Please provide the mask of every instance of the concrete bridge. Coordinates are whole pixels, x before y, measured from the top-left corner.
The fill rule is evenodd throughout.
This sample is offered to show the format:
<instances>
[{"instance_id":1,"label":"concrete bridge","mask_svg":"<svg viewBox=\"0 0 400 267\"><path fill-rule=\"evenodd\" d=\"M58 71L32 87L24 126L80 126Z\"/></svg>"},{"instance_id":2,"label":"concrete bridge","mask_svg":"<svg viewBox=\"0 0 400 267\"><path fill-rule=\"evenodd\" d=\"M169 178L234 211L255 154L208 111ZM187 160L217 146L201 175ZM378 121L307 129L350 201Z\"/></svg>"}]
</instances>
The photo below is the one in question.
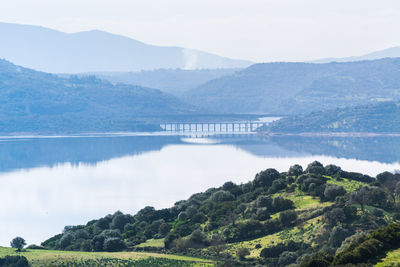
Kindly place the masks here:
<instances>
[{"instance_id":1,"label":"concrete bridge","mask_svg":"<svg viewBox=\"0 0 400 267\"><path fill-rule=\"evenodd\" d=\"M201 122L203 123L196 122L190 123L192 122L178 123L164 123L159 126L165 131L176 132L209 132L224 133L247 132L254 132L258 128L264 126L268 124L268 122L252 121L246 122Z\"/></svg>"}]
</instances>

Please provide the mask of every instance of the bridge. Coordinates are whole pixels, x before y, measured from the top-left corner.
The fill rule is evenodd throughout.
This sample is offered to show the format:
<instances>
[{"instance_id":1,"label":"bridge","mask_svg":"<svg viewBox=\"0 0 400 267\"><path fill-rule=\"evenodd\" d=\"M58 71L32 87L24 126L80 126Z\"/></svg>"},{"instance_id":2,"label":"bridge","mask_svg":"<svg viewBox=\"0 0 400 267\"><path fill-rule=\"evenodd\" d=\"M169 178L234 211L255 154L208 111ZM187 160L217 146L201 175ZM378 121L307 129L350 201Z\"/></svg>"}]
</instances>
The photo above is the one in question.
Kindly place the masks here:
<instances>
[{"instance_id":1,"label":"bridge","mask_svg":"<svg viewBox=\"0 0 400 267\"><path fill-rule=\"evenodd\" d=\"M264 126L268 124L268 122L252 121L245 122L201 122L203 123L195 122L173 123L164 123L159 125L164 131L175 132L208 132L223 133L254 132L258 128Z\"/></svg>"}]
</instances>

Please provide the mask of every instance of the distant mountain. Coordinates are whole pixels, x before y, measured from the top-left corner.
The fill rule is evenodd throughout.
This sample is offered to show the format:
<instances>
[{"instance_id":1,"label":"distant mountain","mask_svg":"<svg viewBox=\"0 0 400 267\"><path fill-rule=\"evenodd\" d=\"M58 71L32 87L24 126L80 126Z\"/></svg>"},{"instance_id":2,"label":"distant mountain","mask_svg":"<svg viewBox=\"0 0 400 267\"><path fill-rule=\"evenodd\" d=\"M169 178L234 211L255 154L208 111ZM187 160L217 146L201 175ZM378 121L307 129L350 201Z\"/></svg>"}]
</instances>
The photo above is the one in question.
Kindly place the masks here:
<instances>
[{"instance_id":1,"label":"distant mountain","mask_svg":"<svg viewBox=\"0 0 400 267\"><path fill-rule=\"evenodd\" d=\"M210 81L184 94L183 99L188 102L218 112L293 114L306 113L317 110L325 110L334 108L380 102L400 99L400 58L358 62L317 64L305 63L270 63L256 64L236 73Z\"/></svg>"},{"instance_id":2,"label":"distant mountain","mask_svg":"<svg viewBox=\"0 0 400 267\"><path fill-rule=\"evenodd\" d=\"M376 133L400 133L400 102L384 102L377 104L343 108L321 112L314 112L310 114L304 115L291 116L272 123L267 127L267 132L280 133L301 133L312 132L316 133L327 132L353 132Z\"/></svg>"},{"instance_id":3,"label":"distant mountain","mask_svg":"<svg viewBox=\"0 0 400 267\"><path fill-rule=\"evenodd\" d=\"M125 71L151 70L161 68L178 68L187 69L210 68L229 68L246 67L252 64L248 61L231 59L195 50L178 47L165 47L150 45L122 36L96 30L69 34L42 27L16 24L0 23L0 57L20 65L42 71L54 73L69 73L111 71Z\"/></svg>"},{"instance_id":4,"label":"distant mountain","mask_svg":"<svg viewBox=\"0 0 400 267\"><path fill-rule=\"evenodd\" d=\"M348 57L342 58L328 58L311 61L314 63L319 63L340 62L350 62L354 61L371 60L386 58L393 58L400 57L400 46L396 47L394 47L374 52L359 56Z\"/></svg>"},{"instance_id":5,"label":"distant mountain","mask_svg":"<svg viewBox=\"0 0 400 267\"><path fill-rule=\"evenodd\" d=\"M129 72L99 72L89 73L91 74L114 83L123 83L159 89L164 92L170 93L175 95L179 95L206 82L226 75L230 75L237 71L242 70L235 68L233 69L207 69L193 70L171 69L159 69L151 71Z\"/></svg>"},{"instance_id":6,"label":"distant mountain","mask_svg":"<svg viewBox=\"0 0 400 267\"><path fill-rule=\"evenodd\" d=\"M57 133L99 131L117 131L156 130L160 128L156 125L148 125L146 118L153 116L162 116L194 113L197 109L184 103L172 96L155 89L121 84L115 85L92 76L82 78L75 76L68 78L61 78L57 76L17 66L7 61L0 60L0 133Z\"/></svg>"}]
</instances>

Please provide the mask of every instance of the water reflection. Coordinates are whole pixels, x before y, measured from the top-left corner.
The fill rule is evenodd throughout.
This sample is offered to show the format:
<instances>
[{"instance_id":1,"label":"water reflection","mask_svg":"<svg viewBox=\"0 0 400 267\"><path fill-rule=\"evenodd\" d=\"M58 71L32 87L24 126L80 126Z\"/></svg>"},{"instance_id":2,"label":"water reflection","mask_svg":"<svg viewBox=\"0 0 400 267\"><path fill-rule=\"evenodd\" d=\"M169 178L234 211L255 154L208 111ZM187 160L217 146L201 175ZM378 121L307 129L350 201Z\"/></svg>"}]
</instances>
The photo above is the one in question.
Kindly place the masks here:
<instances>
[{"instance_id":1,"label":"water reflection","mask_svg":"<svg viewBox=\"0 0 400 267\"><path fill-rule=\"evenodd\" d=\"M23 236L30 243L37 243L61 231L64 225L80 224L118 210L133 213L149 204L157 208L170 207L175 201L189 197L192 194L223 183L228 180L238 183L250 181L258 171L271 166L283 172L296 162L304 166L315 159L325 164L337 164L350 171L356 171L373 175L386 170L400 169L399 155L395 149L399 139L366 139L315 139L267 138L254 135L248 136L214 137L198 140L176 136L143 136L127 137L75 138L12 140L0 142L0 235L0 245L8 245L10 240L17 235Z\"/></svg>"}]
</instances>

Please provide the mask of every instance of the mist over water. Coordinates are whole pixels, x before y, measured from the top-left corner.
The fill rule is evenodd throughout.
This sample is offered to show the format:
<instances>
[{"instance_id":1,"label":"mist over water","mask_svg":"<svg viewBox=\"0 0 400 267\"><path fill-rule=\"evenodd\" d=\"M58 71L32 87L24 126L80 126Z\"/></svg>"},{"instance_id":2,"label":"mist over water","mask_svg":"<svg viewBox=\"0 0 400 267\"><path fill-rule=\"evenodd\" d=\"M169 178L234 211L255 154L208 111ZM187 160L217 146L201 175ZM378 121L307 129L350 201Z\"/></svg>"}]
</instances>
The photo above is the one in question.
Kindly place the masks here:
<instances>
[{"instance_id":1,"label":"mist over water","mask_svg":"<svg viewBox=\"0 0 400 267\"><path fill-rule=\"evenodd\" d=\"M128 213L134 213L146 206L165 208L172 206L175 202L212 187L220 186L227 181L243 183L253 179L256 173L267 168L275 168L280 171L285 171L295 163L305 166L316 159L324 164L336 164L346 170L360 172L374 176L380 172L400 169L400 156L392 147L400 138L382 139L377 138L364 140L347 138L328 139L314 138L277 139L254 135L246 136L241 135L197 138L174 136L130 136L89 138L25 139L18 140L12 139L1 142L0 160L0 202L0 245L8 246L11 239L16 236L23 236L29 244L34 243L38 244L53 235L61 232L64 226L69 225L84 224L90 220L101 217L119 210ZM368 153L372 148L368 144L382 148L374 153Z\"/></svg>"}]
</instances>

